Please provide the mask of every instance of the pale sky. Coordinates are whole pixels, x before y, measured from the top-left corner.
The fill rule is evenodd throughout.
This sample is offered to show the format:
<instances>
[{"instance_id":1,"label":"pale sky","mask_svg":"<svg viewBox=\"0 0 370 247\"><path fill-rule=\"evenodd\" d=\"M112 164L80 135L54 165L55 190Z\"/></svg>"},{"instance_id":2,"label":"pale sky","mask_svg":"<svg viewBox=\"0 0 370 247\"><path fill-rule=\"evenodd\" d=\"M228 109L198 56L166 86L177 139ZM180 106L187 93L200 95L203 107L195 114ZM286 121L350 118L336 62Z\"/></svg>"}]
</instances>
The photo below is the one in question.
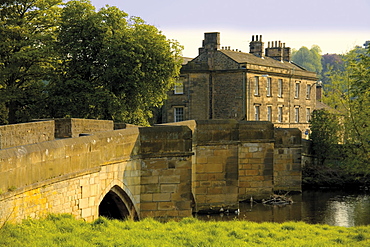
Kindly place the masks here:
<instances>
[{"instance_id":1,"label":"pale sky","mask_svg":"<svg viewBox=\"0 0 370 247\"><path fill-rule=\"evenodd\" d=\"M331 53L341 54L347 52L357 45L362 46L366 40L370 40L370 0L253 0L230 0L226 1L216 0L189 0L183 1L165 0L91 0L92 4L98 9L106 5L115 6L132 16L140 17L149 24L156 26L169 39L174 39L180 42L184 47L183 55L189 57L197 56L199 47L201 47L205 32L220 32L221 38L221 46L231 46L231 49L236 49L249 53L249 45L252 35L262 35L266 47L268 41L281 41L291 48L298 49L303 46L310 48L314 45L319 45L322 50L322 54Z\"/></svg>"}]
</instances>

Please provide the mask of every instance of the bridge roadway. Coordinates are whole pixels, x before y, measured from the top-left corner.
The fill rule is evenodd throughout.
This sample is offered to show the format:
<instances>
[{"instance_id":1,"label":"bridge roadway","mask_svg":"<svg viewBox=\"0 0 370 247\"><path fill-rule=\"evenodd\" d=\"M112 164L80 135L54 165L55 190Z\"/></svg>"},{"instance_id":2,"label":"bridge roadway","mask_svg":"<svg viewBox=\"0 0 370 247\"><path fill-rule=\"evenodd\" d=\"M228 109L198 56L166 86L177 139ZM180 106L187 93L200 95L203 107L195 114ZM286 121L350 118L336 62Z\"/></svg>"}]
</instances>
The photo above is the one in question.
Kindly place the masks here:
<instances>
[{"instance_id":1,"label":"bridge roadway","mask_svg":"<svg viewBox=\"0 0 370 247\"><path fill-rule=\"evenodd\" d=\"M265 197L275 190L283 190L296 191L301 189L300 140L300 131L296 129L275 129L271 123L263 122L238 122L234 120L210 120L206 121L188 121L176 124L151 127L142 127L132 126L127 129L99 131L85 136L52 140L0 149L0 226L7 221L16 222L28 217L39 218L51 213L68 213L80 218L90 221L102 216L120 219L129 218L138 219L146 217L182 217L191 216L193 212L221 208L237 208L240 200Z\"/></svg>"}]
</instances>

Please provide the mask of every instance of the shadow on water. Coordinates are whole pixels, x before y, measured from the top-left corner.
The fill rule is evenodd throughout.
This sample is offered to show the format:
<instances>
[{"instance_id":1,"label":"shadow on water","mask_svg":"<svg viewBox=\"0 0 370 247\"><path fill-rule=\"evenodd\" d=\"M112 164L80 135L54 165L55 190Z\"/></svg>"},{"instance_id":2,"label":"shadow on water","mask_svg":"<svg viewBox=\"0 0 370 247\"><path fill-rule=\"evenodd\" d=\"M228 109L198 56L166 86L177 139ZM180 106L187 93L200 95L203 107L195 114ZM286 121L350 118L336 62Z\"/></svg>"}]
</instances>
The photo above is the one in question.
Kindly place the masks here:
<instances>
[{"instance_id":1,"label":"shadow on water","mask_svg":"<svg viewBox=\"0 0 370 247\"><path fill-rule=\"evenodd\" d=\"M228 214L212 215L197 215L197 219L208 220L222 221L233 220L245 220L257 222L277 222L279 223L287 221L303 221L312 224L326 224L334 226L342 226L347 227L363 225L370 225L370 194L362 193L338 191L305 191L301 194L292 196L294 203L290 205L277 206L265 205L261 203L255 203L251 204L250 202L240 203L240 214L238 215L232 213Z\"/></svg>"}]
</instances>

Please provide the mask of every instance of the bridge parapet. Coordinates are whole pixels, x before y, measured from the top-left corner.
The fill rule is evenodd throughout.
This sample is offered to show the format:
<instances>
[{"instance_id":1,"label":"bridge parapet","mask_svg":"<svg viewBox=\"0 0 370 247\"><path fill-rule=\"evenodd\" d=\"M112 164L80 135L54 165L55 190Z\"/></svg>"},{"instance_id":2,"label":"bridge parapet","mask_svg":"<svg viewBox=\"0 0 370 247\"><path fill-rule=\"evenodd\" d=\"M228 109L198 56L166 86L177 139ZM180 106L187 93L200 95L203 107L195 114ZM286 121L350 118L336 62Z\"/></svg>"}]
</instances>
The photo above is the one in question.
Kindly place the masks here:
<instances>
[{"instance_id":1,"label":"bridge parapet","mask_svg":"<svg viewBox=\"0 0 370 247\"><path fill-rule=\"evenodd\" d=\"M18 220L28 216L37 217L50 213L73 213L76 217L92 220L100 215L121 217L129 215L136 217L155 217L190 216L193 210L197 211L237 209L240 200L261 199L269 195L276 190L301 190L301 173L300 158L301 152L300 131L296 129L276 129L270 122L253 122L230 120L200 120L182 122L152 127L142 127L132 126L126 129L95 132L86 136L62 139L8 148L0 150L0 224L11 214L11 219ZM99 129L103 124L90 129Z\"/></svg>"},{"instance_id":2,"label":"bridge parapet","mask_svg":"<svg viewBox=\"0 0 370 247\"><path fill-rule=\"evenodd\" d=\"M128 160L133 153L137 152L136 143L138 139L139 132L137 128L131 128L126 130L122 130L102 132L98 132L93 135L76 138L70 138L44 142L5 149L0 149L0 186L0 190L4 192L18 188L23 188L38 183L70 174L86 173L87 170L97 168L104 165Z\"/></svg>"}]
</instances>

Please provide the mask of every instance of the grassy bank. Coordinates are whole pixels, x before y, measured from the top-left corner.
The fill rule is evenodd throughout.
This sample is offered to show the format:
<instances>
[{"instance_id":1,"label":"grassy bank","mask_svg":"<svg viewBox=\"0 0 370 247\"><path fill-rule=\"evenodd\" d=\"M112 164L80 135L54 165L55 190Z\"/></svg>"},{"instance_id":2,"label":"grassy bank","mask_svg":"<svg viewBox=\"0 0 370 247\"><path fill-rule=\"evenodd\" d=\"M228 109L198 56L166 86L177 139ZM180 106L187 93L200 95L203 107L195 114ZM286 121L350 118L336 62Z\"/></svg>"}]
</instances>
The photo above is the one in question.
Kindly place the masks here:
<instances>
[{"instance_id":1,"label":"grassy bank","mask_svg":"<svg viewBox=\"0 0 370 247\"><path fill-rule=\"evenodd\" d=\"M18 225L6 224L0 231L0 246L80 246L156 246L244 246L363 246L370 246L370 226L346 228L323 225L311 225L301 222L287 222L282 224L272 223L257 223L245 221L219 222L205 222L190 218L186 218L178 222L161 223L152 219L145 219L139 222L110 220L101 218L91 223L73 219L70 215L52 215L45 219L39 220L27 220Z\"/></svg>"}]
</instances>

